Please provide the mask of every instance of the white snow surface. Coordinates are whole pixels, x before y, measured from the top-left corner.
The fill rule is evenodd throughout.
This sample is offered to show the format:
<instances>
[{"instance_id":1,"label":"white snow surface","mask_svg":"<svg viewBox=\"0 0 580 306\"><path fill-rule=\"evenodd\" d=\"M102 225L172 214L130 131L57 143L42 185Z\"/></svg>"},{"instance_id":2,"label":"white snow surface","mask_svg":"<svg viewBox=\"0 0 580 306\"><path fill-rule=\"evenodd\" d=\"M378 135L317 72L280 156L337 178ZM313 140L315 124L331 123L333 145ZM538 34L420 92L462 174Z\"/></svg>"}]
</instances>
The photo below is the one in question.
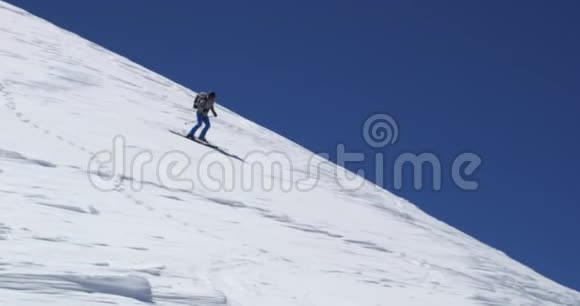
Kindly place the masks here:
<instances>
[{"instance_id":1,"label":"white snow surface","mask_svg":"<svg viewBox=\"0 0 580 306\"><path fill-rule=\"evenodd\" d=\"M211 140L245 162L167 132L169 128L183 133L194 116L191 109L193 92L145 68L9 4L0 1L0 305L167 305L312 305L325 306L418 305L580 305L580 294L548 279L494 249L429 216L410 203L367 182L357 190L344 189L342 170L326 164L311 166L312 152L219 106L219 117L212 119ZM153 159L140 172L115 172L112 164L102 160L96 169L88 165L97 152L111 150L116 135L124 138L127 161L146 151ZM186 156L190 161L186 169L173 169L174 176L197 178L194 187L158 176L158 164L169 156ZM277 158L255 152L275 152L289 157L290 163L281 165L288 178L269 170L248 175L242 168L257 161L268 162ZM202 183L198 173L209 173L215 182L221 179L233 186L220 189ZM109 191L93 185L92 179L110 180ZM215 165L203 168L212 161L221 161L224 170ZM281 185L267 189L259 181ZM283 183L292 184L290 191L280 187ZM303 180L308 173L318 181Z\"/></svg>"}]
</instances>

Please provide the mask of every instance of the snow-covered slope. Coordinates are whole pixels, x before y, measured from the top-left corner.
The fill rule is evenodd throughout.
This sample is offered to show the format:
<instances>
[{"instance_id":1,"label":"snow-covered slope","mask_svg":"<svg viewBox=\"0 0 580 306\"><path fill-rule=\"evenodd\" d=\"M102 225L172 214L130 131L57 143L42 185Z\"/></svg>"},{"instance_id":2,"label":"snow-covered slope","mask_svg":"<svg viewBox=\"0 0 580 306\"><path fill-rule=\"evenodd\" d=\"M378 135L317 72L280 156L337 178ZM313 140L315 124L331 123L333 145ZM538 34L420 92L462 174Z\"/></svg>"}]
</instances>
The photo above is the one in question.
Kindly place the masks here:
<instances>
[{"instance_id":1,"label":"snow-covered slope","mask_svg":"<svg viewBox=\"0 0 580 306\"><path fill-rule=\"evenodd\" d=\"M424 214L410 203L368 183L354 191L340 187L347 183L337 170L294 143L221 107L210 131L211 139L245 162L168 133L168 129L183 131L185 122L192 120L191 104L194 93L130 61L4 2L0 4L0 305L140 305L151 302L160 305L336 305L340 306L381 305L580 305L580 294L554 283L499 252ZM124 144L126 161L153 159L143 167L129 167L121 172L106 160L114 142ZM281 163L282 171L248 172L248 165L284 160L281 156L289 156L288 163ZM216 185L222 178L226 185Z\"/></svg>"}]
</instances>

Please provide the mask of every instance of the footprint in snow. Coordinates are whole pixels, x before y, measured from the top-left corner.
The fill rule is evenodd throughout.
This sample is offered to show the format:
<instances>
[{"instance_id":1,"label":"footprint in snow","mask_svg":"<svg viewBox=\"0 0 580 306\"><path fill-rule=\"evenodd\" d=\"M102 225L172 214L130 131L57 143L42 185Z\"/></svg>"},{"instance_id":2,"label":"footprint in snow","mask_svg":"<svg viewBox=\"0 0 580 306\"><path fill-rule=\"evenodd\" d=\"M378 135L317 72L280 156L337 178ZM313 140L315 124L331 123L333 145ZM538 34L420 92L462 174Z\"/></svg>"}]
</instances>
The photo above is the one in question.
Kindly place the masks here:
<instances>
[{"instance_id":1,"label":"footprint in snow","mask_svg":"<svg viewBox=\"0 0 580 306\"><path fill-rule=\"evenodd\" d=\"M143 247L126 247L129 249L140 251L147 251L150 249Z\"/></svg>"}]
</instances>

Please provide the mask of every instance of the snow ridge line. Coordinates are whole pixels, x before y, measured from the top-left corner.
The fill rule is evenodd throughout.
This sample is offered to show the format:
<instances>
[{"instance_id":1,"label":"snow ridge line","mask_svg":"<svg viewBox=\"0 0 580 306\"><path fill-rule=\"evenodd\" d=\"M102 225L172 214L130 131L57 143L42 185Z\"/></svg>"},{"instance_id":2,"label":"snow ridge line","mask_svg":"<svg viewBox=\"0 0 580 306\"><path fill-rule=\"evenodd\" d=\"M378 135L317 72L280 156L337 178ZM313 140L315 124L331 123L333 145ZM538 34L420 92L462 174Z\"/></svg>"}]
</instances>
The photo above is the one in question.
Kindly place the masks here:
<instances>
[{"instance_id":1,"label":"snow ridge line","mask_svg":"<svg viewBox=\"0 0 580 306\"><path fill-rule=\"evenodd\" d=\"M45 128L25 115L17 110L14 97L7 91L9 81L0 82L0 92L6 101L3 105L12 113L17 117L19 121L35 129L42 130L46 135L50 135L57 139L58 141L87 154L90 158L96 154L95 152L73 141L69 140L62 136L54 133L49 129ZM125 180L121 177L117 186L113 190L123 195L124 197L138 205L143 206L144 202L136 198L125 190L121 185ZM97 159L100 166L103 162Z\"/></svg>"}]
</instances>

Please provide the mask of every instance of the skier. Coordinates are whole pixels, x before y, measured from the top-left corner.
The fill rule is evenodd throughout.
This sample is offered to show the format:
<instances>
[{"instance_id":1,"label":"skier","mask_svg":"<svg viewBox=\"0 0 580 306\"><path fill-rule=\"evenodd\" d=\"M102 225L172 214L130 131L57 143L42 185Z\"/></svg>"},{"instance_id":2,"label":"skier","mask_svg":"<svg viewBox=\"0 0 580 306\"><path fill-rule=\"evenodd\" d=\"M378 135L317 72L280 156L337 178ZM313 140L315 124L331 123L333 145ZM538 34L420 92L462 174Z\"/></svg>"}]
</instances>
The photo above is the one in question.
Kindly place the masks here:
<instances>
[{"instance_id":1,"label":"skier","mask_svg":"<svg viewBox=\"0 0 580 306\"><path fill-rule=\"evenodd\" d=\"M194 139L196 131L204 124L205 126L202 131L200 135L199 140L207 142L206 138L206 134L210 127L210 122L208 114L211 109L214 116L217 117L217 114L214 107L216 96L215 92L211 92L206 95L202 93L197 96L194 103L194 108L197 108L197 123L191 130L186 137L190 139Z\"/></svg>"}]
</instances>

